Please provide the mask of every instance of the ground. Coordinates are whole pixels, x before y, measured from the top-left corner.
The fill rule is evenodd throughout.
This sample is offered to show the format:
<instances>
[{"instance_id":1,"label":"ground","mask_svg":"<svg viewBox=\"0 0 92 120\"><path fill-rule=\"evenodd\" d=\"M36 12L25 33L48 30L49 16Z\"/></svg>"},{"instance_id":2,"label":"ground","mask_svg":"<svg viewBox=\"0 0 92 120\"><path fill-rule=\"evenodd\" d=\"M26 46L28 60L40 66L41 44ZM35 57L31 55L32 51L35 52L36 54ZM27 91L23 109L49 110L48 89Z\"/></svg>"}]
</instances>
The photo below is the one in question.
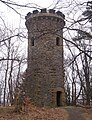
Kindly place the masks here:
<instances>
[{"instance_id":1,"label":"ground","mask_svg":"<svg viewBox=\"0 0 92 120\"><path fill-rule=\"evenodd\" d=\"M40 108L35 106L31 106L30 109L28 107L25 112L17 113L14 112L14 107L0 107L0 120L92 120L92 107L91 109L87 109L79 107L65 107L61 108L63 107L53 108L43 108L45 107Z\"/></svg>"}]
</instances>

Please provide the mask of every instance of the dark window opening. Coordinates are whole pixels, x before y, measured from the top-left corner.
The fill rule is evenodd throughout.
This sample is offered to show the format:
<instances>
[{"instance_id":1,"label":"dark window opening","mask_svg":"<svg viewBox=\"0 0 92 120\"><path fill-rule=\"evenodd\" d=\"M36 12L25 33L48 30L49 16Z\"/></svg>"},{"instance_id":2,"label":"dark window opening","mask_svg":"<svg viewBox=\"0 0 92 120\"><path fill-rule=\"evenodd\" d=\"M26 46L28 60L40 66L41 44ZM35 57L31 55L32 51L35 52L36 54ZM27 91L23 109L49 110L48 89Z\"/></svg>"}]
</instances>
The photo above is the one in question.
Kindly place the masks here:
<instances>
[{"instance_id":1,"label":"dark window opening","mask_svg":"<svg viewBox=\"0 0 92 120\"><path fill-rule=\"evenodd\" d=\"M57 91L56 96L56 100L58 108L60 105L61 107L61 91Z\"/></svg>"},{"instance_id":2,"label":"dark window opening","mask_svg":"<svg viewBox=\"0 0 92 120\"><path fill-rule=\"evenodd\" d=\"M59 46L60 44L60 38L58 36L56 39L56 45Z\"/></svg>"},{"instance_id":3,"label":"dark window opening","mask_svg":"<svg viewBox=\"0 0 92 120\"><path fill-rule=\"evenodd\" d=\"M32 36L31 41L32 46L34 46L34 36L33 38Z\"/></svg>"}]
</instances>

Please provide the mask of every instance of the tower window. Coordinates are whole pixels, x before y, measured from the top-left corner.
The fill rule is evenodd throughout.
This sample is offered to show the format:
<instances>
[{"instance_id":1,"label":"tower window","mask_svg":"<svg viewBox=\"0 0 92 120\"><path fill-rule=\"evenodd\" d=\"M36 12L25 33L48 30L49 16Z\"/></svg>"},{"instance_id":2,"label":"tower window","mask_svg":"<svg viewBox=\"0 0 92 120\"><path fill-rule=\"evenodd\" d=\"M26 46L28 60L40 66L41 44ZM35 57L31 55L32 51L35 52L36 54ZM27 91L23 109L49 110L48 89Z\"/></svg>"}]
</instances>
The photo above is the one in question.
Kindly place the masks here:
<instances>
[{"instance_id":1,"label":"tower window","mask_svg":"<svg viewBox=\"0 0 92 120\"><path fill-rule=\"evenodd\" d=\"M32 46L34 46L34 36L33 38L32 36L31 41Z\"/></svg>"},{"instance_id":2,"label":"tower window","mask_svg":"<svg viewBox=\"0 0 92 120\"><path fill-rule=\"evenodd\" d=\"M59 46L60 44L60 38L58 36L56 39L56 45Z\"/></svg>"}]
</instances>

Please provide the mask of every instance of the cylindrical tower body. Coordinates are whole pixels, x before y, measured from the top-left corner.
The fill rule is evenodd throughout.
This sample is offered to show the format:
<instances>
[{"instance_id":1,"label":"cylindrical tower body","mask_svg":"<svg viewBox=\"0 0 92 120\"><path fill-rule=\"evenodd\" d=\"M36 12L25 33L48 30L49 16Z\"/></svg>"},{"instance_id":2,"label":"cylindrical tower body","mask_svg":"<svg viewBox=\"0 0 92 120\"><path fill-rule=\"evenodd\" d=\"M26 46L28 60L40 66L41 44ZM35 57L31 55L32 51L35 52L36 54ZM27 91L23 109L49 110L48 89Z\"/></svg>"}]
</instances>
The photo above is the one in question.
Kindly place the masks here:
<instances>
[{"instance_id":1,"label":"cylindrical tower body","mask_svg":"<svg viewBox=\"0 0 92 120\"><path fill-rule=\"evenodd\" d=\"M26 26L28 30L28 65L27 70L28 74L29 74L27 79L30 81L28 86L29 92L29 94L32 100L37 104L43 106L59 106L64 105L65 101L64 84L64 78L63 59L63 35L64 19L64 15L60 12L59 11L55 13L55 11L51 9L48 12L46 9L42 9L41 12L36 11L38 10L33 11L33 13L28 13L26 17Z\"/></svg>"}]
</instances>

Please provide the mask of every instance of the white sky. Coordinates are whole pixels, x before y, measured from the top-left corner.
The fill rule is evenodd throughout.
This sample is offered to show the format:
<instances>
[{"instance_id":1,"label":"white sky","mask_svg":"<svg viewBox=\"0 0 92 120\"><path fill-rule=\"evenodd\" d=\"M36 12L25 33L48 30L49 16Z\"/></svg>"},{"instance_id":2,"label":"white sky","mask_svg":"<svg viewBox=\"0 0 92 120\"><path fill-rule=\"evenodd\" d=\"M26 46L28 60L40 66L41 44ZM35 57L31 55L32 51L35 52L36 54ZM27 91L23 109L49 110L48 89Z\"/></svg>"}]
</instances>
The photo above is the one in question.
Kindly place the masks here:
<instances>
[{"instance_id":1,"label":"white sky","mask_svg":"<svg viewBox=\"0 0 92 120\"><path fill-rule=\"evenodd\" d=\"M0 15L4 20L7 27L14 30L15 28L19 28L19 25L22 29L23 27L26 28L25 25L25 17L27 13L32 11L34 9L29 9L17 7L15 5L15 9L20 12L23 16L22 15L23 19L21 19L19 15L11 9L4 4L0 2ZM82 2L80 1L84 2L89 0L59 0L61 1L58 5L57 7L61 9L60 10L65 14L65 16L69 15L68 18L69 16L71 21L73 17L76 21L77 20L77 16L79 16L80 12L78 11L81 11L81 6L80 6L73 8L76 2L77 3ZM9 2L11 1L21 4L25 5L26 4L31 3L38 4L36 5L41 6L41 8L53 8L55 4L58 0L4 0ZM0 20L0 27L3 26L3 23L1 19ZM72 2L72 6L71 4ZM72 32L71 34L73 34Z\"/></svg>"},{"instance_id":2,"label":"white sky","mask_svg":"<svg viewBox=\"0 0 92 120\"><path fill-rule=\"evenodd\" d=\"M29 12L33 10L34 9L29 8L31 9L22 8L18 7L15 6L15 9L20 12L23 16L22 15L23 19L21 19L20 20L20 16L17 14L11 9L4 4L0 2L0 16L2 16L2 17L5 21L6 25L12 28L12 27L14 28L19 26L21 21L23 22L21 23L23 26L24 22L23 20L25 17L25 15ZM9 1L13 1L13 2L25 5L25 4L29 4L33 3L39 5L37 6L41 6L41 8L53 8L55 4L56 3L58 3L56 2L60 0L6 0L5 1L11 2ZM70 9L72 9L71 3L74 4L77 2L78 2L78 3L82 1L82 2L89 1L87 0L61 0L60 1L57 7L62 11L65 13L69 13L70 15L69 10ZM67 8L68 6L70 8ZM33 4L32 6L34 6ZM65 6L66 8L64 8ZM81 9L80 7L79 9ZM76 9L75 10L76 12Z\"/></svg>"},{"instance_id":3,"label":"white sky","mask_svg":"<svg viewBox=\"0 0 92 120\"><path fill-rule=\"evenodd\" d=\"M0 16L4 19L6 24L9 26L14 27L12 26L16 27L16 23L19 23L20 25L20 16L17 14L11 9L4 4L0 2L0 9L1 7L0 12ZM17 3L22 4L24 5L30 3L28 4L33 3L45 8L46 6L46 8L53 3L53 0L12 0L12 1ZM16 11L19 11L23 16L24 14L23 19L24 17L28 12L32 11L32 9L21 8L20 10L20 7L14 7L18 10ZM9 0L5 0L9 2L11 1Z\"/></svg>"}]
</instances>

